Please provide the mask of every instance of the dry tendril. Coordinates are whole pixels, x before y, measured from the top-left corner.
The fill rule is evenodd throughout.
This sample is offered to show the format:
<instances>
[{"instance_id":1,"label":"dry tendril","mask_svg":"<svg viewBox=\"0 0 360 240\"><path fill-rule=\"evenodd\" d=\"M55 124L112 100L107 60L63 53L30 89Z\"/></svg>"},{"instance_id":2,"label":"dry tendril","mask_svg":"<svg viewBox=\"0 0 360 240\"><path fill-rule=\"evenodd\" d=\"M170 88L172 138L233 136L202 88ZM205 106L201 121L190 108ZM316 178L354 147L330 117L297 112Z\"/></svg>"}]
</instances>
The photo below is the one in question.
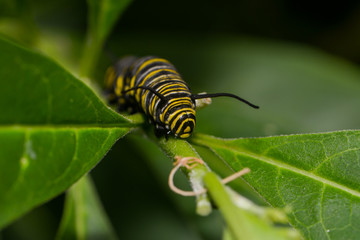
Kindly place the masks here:
<instances>
[{"instance_id":1,"label":"dry tendril","mask_svg":"<svg viewBox=\"0 0 360 240\"><path fill-rule=\"evenodd\" d=\"M186 157L176 156L175 158L174 167L171 171L169 175L168 183L171 190L176 193L183 196L196 196L207 192L207 191L206 187L198 191L185 191L180 189L175 186L174 181L174 176L180 167L184 167L190 170L200 164L204 164L204 161L198 158L194 157ZM225 184L232 181L241 176L250 172L250 168L245 168L221 180L222 183Z\"/></svg>"}]
</instances>

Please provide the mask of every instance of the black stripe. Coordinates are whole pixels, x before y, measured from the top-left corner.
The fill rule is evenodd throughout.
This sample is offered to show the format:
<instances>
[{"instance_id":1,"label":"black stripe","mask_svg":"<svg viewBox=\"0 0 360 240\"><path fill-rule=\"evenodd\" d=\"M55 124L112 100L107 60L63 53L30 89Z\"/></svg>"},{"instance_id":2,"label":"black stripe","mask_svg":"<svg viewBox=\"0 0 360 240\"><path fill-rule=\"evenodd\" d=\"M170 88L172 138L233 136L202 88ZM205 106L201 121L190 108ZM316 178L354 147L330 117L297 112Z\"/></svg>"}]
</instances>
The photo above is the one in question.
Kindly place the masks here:
<instances>
[{"instance_id":1,"label":"black stripe","mask_svg":"<svg viewBox=\"0 0 360 240\"><path fill-rule=\"evenodd\" d=\"M135 84L136 85L141 82L145 78L154 71L164 69L162 70L168 69L172 70L167 65L163 64L160 65L159 62L154 62L142 68L139 72L136 77Z\"/></svg>"},{"instance_id":2,"label":"black stripe","mask_svg":"<svg viewBox=\"0 0 360 240\"><path fill-rule=\"evenodd\" d=\"M176 93L176 90L181 91L189 92L189 95L191 95L191 94L188 90L185 85L181 84L175 84L175 85L171 83L170 85L169 83L163 86L158 87L157 90L157 91L162 92L168 91L167 92L166 94L168 94L170 92L174 92L174 89ZM161 93L163 94L165 93Z\"/></svg>"},{"instance_id":3,"label":"black stripe","mask_svg":"<svg viewBox=\"0 0 360 240\"><path fill-rule=\"evenodd\" d=\"M184 124L179 133L179 135L183 134L185 129L188 127L190 127L191 131L188 133L192 133L192 132L195 127L195 123L191 121L189 121L185 123ZM195 121L196 123L196 119L194 119Z\"/></svg>"},{"instance_id":4,"label":"black stripe","mask_svg":"<svg viewBox=\"0 0 360 240\"><path fill-rule=\"evenodd\" d=\"M156 111L159 106L162 106L166 104L166 102L161 100L161 99L154 94L148 91L144 99L145 101L145 112L149 115L151 103L156 96L158 98L155 101L154 108L155 106L154 113L155 115L156 113ZM159 102L159 100L161 105L157 105L157 102ZM153 117L154 119L156 118L154 117ZM143 96L142 94L141 97Z\"/></svg>"},{"instance_id":5,"label":"black stripe","mask_svg":"<svg viewBox=\"0 0 360 240\"><path fill-rule=\"evenodd\" d=\"M172 77L169 75L173 75L177 76L177 74L168 70L169 69L163 69L163 70L158 72L147 79L144 83L145 84L143 85L148 84L154 81L154 79L162 76L164 80L164 78L169 78L169 81ZM145 76L137 76L135 81L135 85L136 85L142 82L144 78L148 77L144 75ZM148 75L152 73L153 71L148 74Z\"/></svg>"},{"instance_id":6,"label":"black stripe","mask_svg":"<svg viewBox=\"0 0 360 240\"><path fill-rule=\"evenodd\" d=\"M179 111L177 114L176 113L172 119L169 123L170 127L171 126L173 122L176 118L178 116L184 113L185 112L187 112L186 108L191 108L190 106L186 105L182 105L180 106L169 109L170 110L166 112L164 117L165 123L168 118L170 114L178 110L184 109L183 111ZM195 120L195 116L193 114L189 114L192 115Z\"/></svg>"},{"instance_id":7,"label":"black stripe","mask_svg":"<svg viewBox=\"0 0 360 240\"><path fill-rule=\"evenodd\" d=\"M169 92L163 95L165 98L171 100L169 99L179 98L188 98L189 102L191 102L191 94L190 92L186 92L185 90L182 92L179 91L183 91L181 90L178 91L180 92L175 91ZM184 100L186 99L182 99Z\"/></svg>"},{"instance_id":8,"label":"black stripe","mask_svg":"<svg viewBox=\"0 0 360 240\"><path fill-rule=\"evenodd\" d=\"M155 84L153 85L152 86L152 87L158 89L158 88L163 86L164 85L172 84L179 83L177 84L182 84L188 88L189 89L188 85L184 82L181 78L177 78L177 80L176 80L172 79L167 80L163 81L155 81L157 82L152 81L149 85L148 83L148 87L150 84ZM145 84L148 82L147 80ZM178 80L179 79L180 79L182 80Z\"/></svg>"},{"instance_id":9,"label":"black stripe","mask_svg":"<svg viewBox=\"0 0 360 240\"><path fill-rule=\"evenodd\" d=\"M184 115L180 117L178 121L176 123L173 129L171 130L175 133L182 123L184 121L189 118L191 118L195 120L196 122L195 116L192 114L184 114ZM179 135L182 133L181 129ZM184 125L186 124L185 122Z\"/></svg>"},{"instance_id":10,"label":"black stripe","mask_svg":"<svg viewBox=\"0 0 360 240\"><path fill-rule=\"evenodd\" d=\"M134 62L138 60L138 58L134 56L129 56L124 58L123 58L119 60L119 61L114 64L114 68L116 72L120 74L124 72L123 71L128 69Z\"/></svg>"},{"instance_id":11,"label":"black stripe","mask_svg":"<svg viewBox=\"0 0 360 240\"><path fill-rule=\"evenodd\" d=\"M130 56L128 57L122 58L122 59L115 63L114 67L115 73L115 78L113 82L113 91L115 94L115 89L117 85L117 79L120 77L118 76L123 76L123 84L122 82L123 89L120 90L123 91L126 84L126 77L129 73L129 70L130 66L138 59L134 56ZM119 95L118 97L120 97Z\"/></svg>"},{"instance_id":12,"label":"black stripe","mask_svg":"<svg viewBox=\"0 0 360 240\"><path fill-rule=\"evenodd\" d=\"M168 68L176 71L177 72L175 68L172 64L168 63L169 62L162 61L158 60L160 61L157 61L147 65L140 70L138 74L139 77L141 75L150 69L157 66L166 66L163 68ZM146 59L146 60L142 62L142 65L145 61L149 61L147 60L158 58L156 57L151 57L153 58Z\"/></svg>"},{"instance_id":13,"label":"black stripe","mask_svg":"<svg viewBox=\"0 0 360 240\"><path fill-rule=\"evenodd\" d=\"M141 65L146 61L157 57L151 56L147 56L145 57L139 58L133 65L132 67L131 74L132 77L135 76Z\"/></svg>"}]
</instances>

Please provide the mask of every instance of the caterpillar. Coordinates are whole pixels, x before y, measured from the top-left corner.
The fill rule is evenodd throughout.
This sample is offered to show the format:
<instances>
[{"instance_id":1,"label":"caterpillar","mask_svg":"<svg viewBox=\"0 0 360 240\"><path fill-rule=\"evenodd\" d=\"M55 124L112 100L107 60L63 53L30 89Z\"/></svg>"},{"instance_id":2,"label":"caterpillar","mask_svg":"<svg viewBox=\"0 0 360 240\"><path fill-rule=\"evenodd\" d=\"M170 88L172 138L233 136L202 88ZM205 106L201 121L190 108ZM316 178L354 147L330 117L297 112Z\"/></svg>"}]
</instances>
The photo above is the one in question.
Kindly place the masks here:
<instances>
[{"instance_id":1,"label":"caterpillar","mask_svg":"<svg viewBox=\"0 0 360 240\"><path fill-rule=\"evenodd\" d=\"M130 113L143 112L151 123L155 125L155 134L159 137L165 135L166 139L169 135L184 139L190 137L195 127L196 121L196 99L220 97L222 96L231 97L243 102L254 108L259 108L259 107L233 94L227 93L207 93L193 94L187 84L182 78L174 66L168 61L162 58L153 56L149 56L138 58L133 56L129 56L121 59L107 69L105 76L105 91L110 104L116 104L119 111L129 111Z\"/></svg>"}]
</instances>

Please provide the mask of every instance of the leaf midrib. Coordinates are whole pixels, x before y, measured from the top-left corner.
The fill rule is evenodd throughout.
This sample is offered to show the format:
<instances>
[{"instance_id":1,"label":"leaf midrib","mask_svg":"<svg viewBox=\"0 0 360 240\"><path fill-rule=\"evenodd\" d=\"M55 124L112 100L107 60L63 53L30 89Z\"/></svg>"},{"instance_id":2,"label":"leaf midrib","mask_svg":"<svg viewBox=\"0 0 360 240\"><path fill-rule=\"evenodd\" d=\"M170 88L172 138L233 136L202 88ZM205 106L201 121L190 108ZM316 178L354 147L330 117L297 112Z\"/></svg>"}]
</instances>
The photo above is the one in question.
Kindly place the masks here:
<instances>
[{"instance_id":1,"label":"leaf midrib","mask_svg":"<svg viewBox=\"0 0 360 240\"><path fill-rule=\"evenodd\" d=\"M327 179L309 172L295 167L285 163L281 162L269 157L266 157L241 149L241 151L235 148L219 144L206 142L205 146L212 146L214 147L226 149L235 152L239 155L241 155L257 159L260 161L270 164L274 166L294 172L315 180L346 192L353 195L357 197L360 197L360 192L343 185ZM201 143L204 141L200 140L195 141Z\"/></svg>"},{"instance_id":2,"label":"leaf midrib","mask_svg":"<svg viewBox=\"0 0 360 240\"><path fill-rule=\"evenodd\" d=\"M135 127L140 126L140 124L130 123L114 123L102 124L91 124L86 123L82 124L42 124L44 125L38 124L26 124L22 125L18 124L14 125L15 124L4 125L0 125L0 132L1 130L18 129L62 129L93 128L131 128Z\"/></svg>"}]
</instances>

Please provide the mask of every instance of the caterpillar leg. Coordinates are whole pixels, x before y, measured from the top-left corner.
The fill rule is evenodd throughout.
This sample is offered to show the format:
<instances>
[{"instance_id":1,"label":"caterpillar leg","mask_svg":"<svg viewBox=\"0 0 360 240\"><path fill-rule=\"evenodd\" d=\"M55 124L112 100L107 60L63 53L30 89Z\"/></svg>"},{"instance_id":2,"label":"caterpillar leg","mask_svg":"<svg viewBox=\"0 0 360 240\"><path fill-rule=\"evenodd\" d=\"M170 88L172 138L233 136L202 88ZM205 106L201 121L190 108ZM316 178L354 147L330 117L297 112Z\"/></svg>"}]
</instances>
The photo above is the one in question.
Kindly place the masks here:
<instances>
[{"instance_id":1,"label":"caterpillar leg","mask_svg":"<svg viewBox=\"0 0 360 240\"><path fill-rule=\"evenodd\" d=\"M108 104L113 105L117 103L118 101L117 97L116 96L112 91L108 90L104 90L103 93L103 94L106 98L108 100Z\"/></svg>"},{"instance_id":2,"label":"caterpillar leg","mask_svg":"<svg viewBox=\"0 0 360 240\"><path fill-rule=\"evenodd\" d=\"M162 126L158 124L156 124L155 127L154 132L156 136L156 137L160 137L165 136L165 137L167 140L170 135L171 135L171 131Z\"/></svg>"}]
</instances>

